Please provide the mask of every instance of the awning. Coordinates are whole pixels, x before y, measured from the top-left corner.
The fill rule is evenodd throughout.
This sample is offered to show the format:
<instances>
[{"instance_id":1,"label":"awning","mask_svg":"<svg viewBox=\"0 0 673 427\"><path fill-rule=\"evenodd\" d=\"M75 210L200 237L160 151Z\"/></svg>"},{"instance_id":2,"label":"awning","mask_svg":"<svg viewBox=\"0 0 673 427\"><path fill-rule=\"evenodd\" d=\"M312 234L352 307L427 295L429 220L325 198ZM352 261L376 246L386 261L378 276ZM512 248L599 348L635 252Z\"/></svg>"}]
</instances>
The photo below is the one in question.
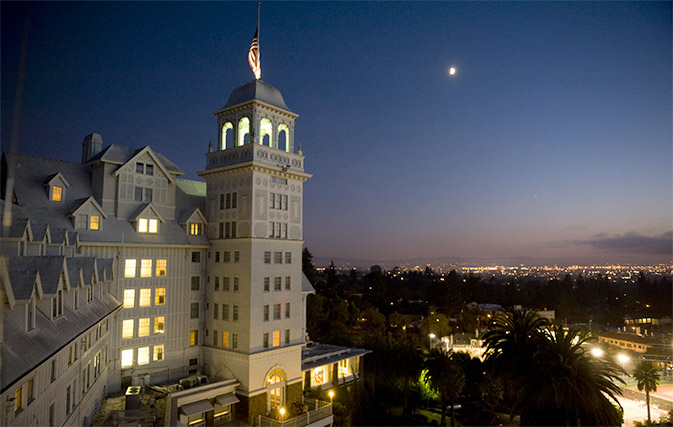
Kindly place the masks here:
<instances>
[{"instance_id":1,"label":"awning","mask_svg":"<svg viewBox=\"0 0 673 427\"><path fill-rule=\"evenodd\" d=\"M213 405L207 400L198 401L180 406L180 412L187 416L191 416L197 414L213 410Z\"/></svg>"},{"instance_id":2,"label":"awning","mask_svg":"<svg viewBox=\"0 0 673 427\"><path fill-rule=\"evenodd\" d=\"M234 393L229 393L227 394L221 395L216 397L215 399L216 403L222 406L225 406L237 403L239 402L239 400Z\"/></svg>"}]
</instances>

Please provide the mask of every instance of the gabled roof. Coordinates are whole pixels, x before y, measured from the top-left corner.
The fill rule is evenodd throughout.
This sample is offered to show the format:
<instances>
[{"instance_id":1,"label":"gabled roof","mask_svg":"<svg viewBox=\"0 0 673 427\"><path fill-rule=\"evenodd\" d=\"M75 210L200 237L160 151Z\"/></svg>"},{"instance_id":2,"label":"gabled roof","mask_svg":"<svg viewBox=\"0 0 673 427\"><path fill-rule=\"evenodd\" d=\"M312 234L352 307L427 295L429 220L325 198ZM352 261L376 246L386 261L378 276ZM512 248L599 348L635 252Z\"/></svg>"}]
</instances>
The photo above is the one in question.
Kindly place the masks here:
<instances>
[{"instance_id":1,"label":"gabled roof","mask_svg":"<svg viewBox=\"0 0 673 427\"><path fill-rule=\"evenodd\" d=\"M207 220L199 208L192 208L194 209L182 210L178 220L181 225L185 225L191 222L200 222L207 226Z\"/></svg>"},{"instance_id":2,"label":"gabled roof","mask_svg":"<svg viewBox=\"0 0 673 427\"><path fill-rule=\"evenodd\" d=\"M182 175L185 173L176 166L177 171L171 171L165 166L163 162L155 152L148 145L136 151L123 165L131 163L135 163L138 158L145 154L149 155L154 161L162 172L171 183L174 183L176 179L174 175ZM121 167L115 171L114 175L116 176L121 173Z\"/></svg>"},{"instance_id":3,"label":"gabled roof","mask_svg":"<svg viewBox=\"0 0 673 427\"><path fill-rule=\"evenodd\" d=\"M88 196L90 197L77 200L69 212L70 216L75 216L81 208L87 205L91 205L95 207L103 218L105 218L108 216L104 213L103 209L93 196Z\"/></svg>"},{"instance_id":4,"label":"gabled roof","mask_svg":"<svg viewBox=\"0 0 673 427\"><path fill-rule=\"evenodd\" d=\"M31 299L37 288L38 295L42 296L42 289L39 271L25 271L9 271L8 274L13 294L15 301L27 301Z\"/></svg>"},{"instance_id":5,"label":"gabled roof","mask_svg":"<svg viewBox=\"0 0 673 427\"><path fill-rule=\"evenodd\" d=\"M42 241L46 238L49 242L50 238L49 233L49 228L48 224L33 224L31 228L33 233L32 237L32 241Z\"/></svg>"},{"instance_id":6,"label":"gabled roof","mask_svg":"<svg viewBox=\"0 0 673 427\"><path fill-rule=\"evenodd\" d=\"M68 233L63 229L50 229L51 240L51 244L61 244L65 243L66 246L69 245L68 240Z\"/></svg>"},{"instance_id":7,"label":"gabled roof","mask_svg":"<svg viewBox=\"0 0 673 427\"><path fill-rule=\"evenodd\" d=\"M113 273L113 259L96 259L96 263L98 271L98 281L108 281L112 279Z\"/></svg>"},{"instance_id":8,"label":"gabled roof","mask_svg":"<svg viewBox=\"0 0 673 427\"><path fill-rule=\"evenodd\" d=\"M81 270L83 282L86 285L91 285L93 282L98 280L98 273L96 265L96 258L92 257L76 257L72 258L68 258L67 261L69 275L71 271L75 272Z\"/></svg>"},{"instance_id":9,"label":"gabled roof","mask_svg":"<svg viewBox=\"0 0 673 427\"><path fill-rule=\"evenodd\" d=\"M66 188L70 187L70 183L68 181L60 171L56 173L48 176L43 183L44 187L45 186L57 185L59 180Z\"/></svg>"},{"instance_id":10,"label":"gabled roof","mask_svg":"<svg viewBox=\"0 0 673 427\"><path fill-rule=\"evenodd\" d=\"M33 256L9 257L9 263L8 270L10 273L15 272L39 272L43 291L47 295L54 295L57 291L62 272L66 270L65 257L59 255L57 256ZM64 284L67 288L69 284L68 278L66 273L65 277L66 283ZM18 292L14 290L15 295Z\"/></svg>"},{"instance_id":11,"label":"gabled roof","mask_svg":"<svg viewBox=\"0 0 673 427\"><path fill-rule=\"evenodd\" d=\"M12 222L9 231L9 235L6 237L15 238L22 238L27 231L29 240L32 240L33 235L31 226L29 218L15 218Z\"/></svg>"},{"instance_id":12,"label":"gabled roof","mask_svg":"<svg viewBox=\"0 0 673 427\"><path fill-rule=\"evenodd\" d=\"M136 156L144 148L136 149L130 147L113 144L111 144L89 160L88 159L87 164L96 161L101 161L106 163L110 163L122 165L128 162L131 158ZM166 169L178 175L182 175L185 173L180 168L167 158L160 153L153 152L157 158L161 160L162 164L166 167Z\"/></svg>"},{"instance_id":13,"label":"gabled roof","mask_svg":"<svg viewBox=\"0 0 673 427\"><path fill-rule=\"evenodd\" d=\"M156 218L158 218L160 222L164 222L163 218L160 215L156 208L154 208L152 202L141 205L136 211L129 219L131 221L136 221L142 217L146 217L146 212L151 211Z\"/></svg>"}]
</instances>

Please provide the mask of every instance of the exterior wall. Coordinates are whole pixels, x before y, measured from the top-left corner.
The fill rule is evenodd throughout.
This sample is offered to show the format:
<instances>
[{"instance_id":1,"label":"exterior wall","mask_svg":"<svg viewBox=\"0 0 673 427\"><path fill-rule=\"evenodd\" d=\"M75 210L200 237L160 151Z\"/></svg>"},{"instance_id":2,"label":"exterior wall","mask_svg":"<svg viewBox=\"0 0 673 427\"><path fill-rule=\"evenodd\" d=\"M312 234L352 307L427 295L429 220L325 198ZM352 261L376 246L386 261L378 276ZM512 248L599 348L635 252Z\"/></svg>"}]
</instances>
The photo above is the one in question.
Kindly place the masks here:
<instances>
[{"instance_id":1,"label":"exterior wall","mask_svg":"<svg viewBox=\"0 0 673 427\"><path fill-rule=\"evenodd\" d=\"M77 337L48 359L6 389L0 396L6 405L0 413L0 425L49 425L50 406L53 406L53 425L82 425L90 423L99 407L106 393L106 384L108 379L109 359L109 327L114 317L113 313ZM15 413L15 390L23 386L23 408ZM28 402L27 383L33 380L33 399ZM76 359L68 363L69 352L75 348L75 343L78 343ZM91 339L91 346L82 352L81 341ZM71 394L70 411L66 411L67 395L68 390ZM55 374L53 380L51 370L53 360L55 364ZM100 360L100 369L95 371L96 360ZM102 332L95 338L97 329Z\"/></svg>"},{"instance_id":2,"label":"exterior wall","mask_svg":"<svg viewBox=\"0 0 673 427\"><path fill-rule=\"evenodd\" d=\"M199 343L203 343L203 296L205 292L205 264L206 250L198 248L161 246L155 247L129 246L83 246L82 252L89 256L97 256L103 258L114 258L115 286L112 292L120 301L124 302L124 290L129 289L135 290L134 308L122 308L115 320L111 335L110 358L112 362L109 389L112 393L122 388L122 378L134 385L141 385L166 381L188 375L190 370L199 368L189 363L195 359L200 363L198 344L190 347L189 336L191 330L198 330ZM136 278L124 278L124 265L126 259L137 259ZM121 352L126 349L134 349L134 362L132 367L121 368ZM137 348L149 347L150 359L149 364L137 365ZM152 277L139 277L142 259L152 259ZM134 319L133 338L122 338L123 320ZM139 338L139 322L140 318L149 318L149 335ZM146 307L139 307L141 289L150 289L150 305ZM156 259L166 259L166 276L156 276ZM154 333L154 322L159 315L164 317L164 333ZM164 359L158 361L154 361L154 346L164 345ZM160 305L156 304L157 289L165 289L165 303ZM199 303L199 318L191 319L191 302ZM194 275L199 277L199 290L191 291L191 279ZM192 262L192 252L198 252L201 261L196 263Z\"/></svg>"}]
</instances>

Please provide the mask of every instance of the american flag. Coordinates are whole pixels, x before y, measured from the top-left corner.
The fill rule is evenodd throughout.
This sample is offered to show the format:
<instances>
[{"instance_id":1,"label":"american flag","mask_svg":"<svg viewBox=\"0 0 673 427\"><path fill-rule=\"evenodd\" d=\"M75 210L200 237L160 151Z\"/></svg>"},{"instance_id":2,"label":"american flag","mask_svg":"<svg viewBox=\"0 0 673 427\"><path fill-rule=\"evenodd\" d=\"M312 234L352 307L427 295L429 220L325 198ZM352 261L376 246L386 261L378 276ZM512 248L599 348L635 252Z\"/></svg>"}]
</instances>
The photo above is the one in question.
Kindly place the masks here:
<instances>
[{"instance_id":1,"label":"american flag","mask_svg":"<svg viewBox=\"0 0 673 427\"><path fill-rule=\"evenodd\" d=\"M258 38L258 27L253 38L248 56L249 63L252 70L255 75L256 79L261 79L261 73L260 56Z\"/></svg>"}]
</instances>

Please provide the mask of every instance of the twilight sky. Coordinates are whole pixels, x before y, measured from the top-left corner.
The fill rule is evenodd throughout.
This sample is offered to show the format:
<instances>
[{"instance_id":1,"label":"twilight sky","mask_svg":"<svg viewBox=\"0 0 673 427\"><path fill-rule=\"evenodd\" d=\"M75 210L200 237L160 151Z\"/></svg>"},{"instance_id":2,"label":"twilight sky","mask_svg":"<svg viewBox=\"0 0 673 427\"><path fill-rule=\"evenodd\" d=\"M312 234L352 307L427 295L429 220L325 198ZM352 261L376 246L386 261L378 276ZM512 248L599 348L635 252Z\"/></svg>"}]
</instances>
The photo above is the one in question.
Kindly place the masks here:
<instances>
[{"instance_id":1,"label":"twilight sky","mask_svg":"<svg viewBox=\"0 0 673 427\"><path fill-rule=\"evenodd\" d=\"M315 176L305 184L305 244L316 257L374 260L455 257L497 260L530 257L551 262L671 262L673 217L671 2L503 2L329 2L270 2L262 4L261 39L262 79L281 90L289 108L298 114L295 141L303 146L306 170ZM74 161L81 159L81 139L90 132L101 133L104 144L147 145L173 159L191 179L204 167L208 141L217 139L217 123L212 113L223 106L234 88L254 78L246 59L256 24L256 2L163 3L153 2L53 3L31 4L22 109L18 131L19 152ZM8 149L26 4L2 1L2 150ZM447 75L450 66L458 68L455 76Z\"/></svg>"}]
</instances>

